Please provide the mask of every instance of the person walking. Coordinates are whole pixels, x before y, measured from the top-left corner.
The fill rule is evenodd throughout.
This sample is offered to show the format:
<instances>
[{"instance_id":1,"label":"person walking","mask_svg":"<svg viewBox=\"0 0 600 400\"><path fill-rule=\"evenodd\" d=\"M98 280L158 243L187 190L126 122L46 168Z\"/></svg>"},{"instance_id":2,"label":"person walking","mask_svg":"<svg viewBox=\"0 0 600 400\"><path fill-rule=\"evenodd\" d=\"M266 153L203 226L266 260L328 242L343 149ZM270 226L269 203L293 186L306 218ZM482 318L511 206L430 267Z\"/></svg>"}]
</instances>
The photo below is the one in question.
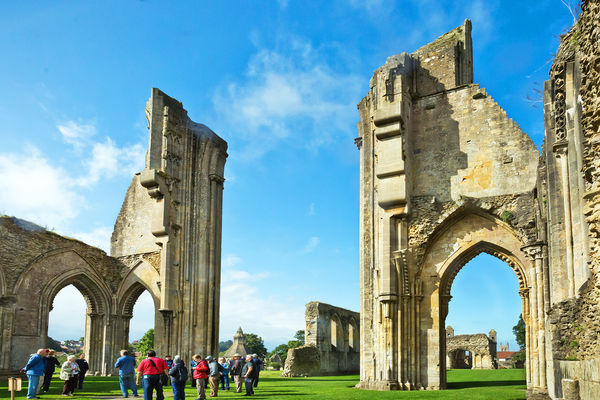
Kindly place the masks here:
<instances>
[{"instance_id":1,"label":"person walking","mask_svg":"<svg viewBox=\"0 0 600 400\"><path fill-rule=\"evenodd\" d=\"M258 384L260 372L263 366L263 362L257 354L253 354L253 362L255 365L255 376L253 384L254 388L258 386Z\"/></svg>"},{"instance_id":2,"label":"person walking","mask_svg":"<svg viewBox=\"0 0 600 400\"><path fill-rule=\"evenodd\" d=\"M40 398L36 396L40 379L44 374L45 365L44 358L48 353L48 349L38 349L37 354L32 354L29 360L23 370L26 374L28 379L28 387L27 398L29 399Z\"/></svg>"},{"instance_id":3,"label":"person walking","mask_svg":"<svg viewBox=\"0 0 600 400\"><path fill-rule=\"evenodd\" d=\"M252 355L246 355L246 361L242 369L242 376L244 379L245 387L246 391L245 396L249 396L254 395L253 385L256 373L256 368L253 359Z\"/></svg>"},{"instance_id":4,"label":"person walking","mask_svg":"<svg viewBox=\"0 0 600 400\"><path fill-rule=\"evenodd\" d=\"M120 351L121 357L116 360L115 367L119 369L119 378L120 388L122 392L124 398L128 398L128 390L130 389L132 393L133 397L138 397L137 388L135 381L135 370L136 362L135 358L129 355L129 351L124 349Z\"/></svg>"},{"instance_id":5,"label":"person walking","mask_svg":"<svg viewBox=\"0 0 600 400\"><path fill-rule=\"evenodd\" d=\"M211 392L210 397L218 397L219 380L220 374L222 368L219 363L215 360L210 355L206 357L206 361L208 361L209 369L209 376L210 390Z\"/></svg>"},{"instance_id":6,"label":"person walking","mask_svg":"<svg viewBox=\"0 0 600 400\"><path fill-rule=\"evenodd\" d=\"M219 364L220 364L222 368L222 372L220 372L220 380L221 390L225 390L229 391L229 382L230 366L230 362L228 361L223 357L222 356L219 360Z\"/></svg>"},{"instance_id":7,"label":"person walking","mask_svg":"<svg viewBox=\"0 0 600 400\"><path fill-rule=\"evenodd\" d=\"M55 356L54 357L55 351L49 349L48 354L45 358L44 378L42 386L42 391L47 394L56 366L60 367L61 365Z\"/></svg>"},{"instance_id":8,"label":"person walking","mask_svg":"<svg viewBox=\"0 0 600 400\"><path fill-rule=\"evenodd\" d=\"M176 355L173 361L173 366L169 369L169 374L171 378L171 385L173 390L174 400L184 400L185 396L185 384L188 378L188 371L183 361L179 355Z\"/></svg>"},{"instance_id":9,"label":"person walking","mask_svg":"<svg viewBox=\"0 0 600 400\"><path fill-rule=\"evenodd\" d=\"M231 366L231 373L234 379L235 384L236 388L236 393L241 393L242 391L243 380L242 375L242 369L245 363L240 354L236 353L233 358L234 358L234 363L232 368Z\"/></svg>"},{"instance_id":10,"label":"person walking","mask_svg":"<svg viewBox=\"0 0 600 400\"><path fill-rule=\"evenodd\" d=\"M82 353L76 361L79 367L78 379L78 388L79 390L83 389L83 383L86 374L89 369L89 365L87 361L85 359L85 354Z\"/></svg>"},{"instance_id":11,"label":"person walking","mask_svg":"<svg viewBox=\"0 0 600 400\"><path fill-rule=\"evenodd\" d=\"M60 379L65 381L64 384L62 394L64 396L72 396L78 383L79 367L76 361L76 357L73 355L69 355L67 359L63 364L61 368L60 375Z\"/></svg>"},{"instance_id":12,"label":"person walking","mask_svg":"<svg viewBox=\"0 0 600 400\"><path fill-rule=\"evenodd\" d=\"M144 396L144 400L152 400L153 392L156 389L156 400L164 400L163 387L161 380L161 374L165 374L168 378L168 369L166 363L163 359L156 357L156 353L153 349L147 352L147 358L142 361L138 366L137 371L138 372L136 385L142 385Z\"/></svg>"},{"instance_id":13,"label":"person walking","mask_svg":"<svg viewBox=\"0 0 600 400\"><path fill-rule=\"evenodd\" d=\"M205 391L208 378L208 374L210 370L207 360L201 359L200 355L196 354L193 358L195 361L195 365L193 373L193 379L196 381L197 397L198 400L205 400L206 396Z\"/></svg>"}]
</instances>

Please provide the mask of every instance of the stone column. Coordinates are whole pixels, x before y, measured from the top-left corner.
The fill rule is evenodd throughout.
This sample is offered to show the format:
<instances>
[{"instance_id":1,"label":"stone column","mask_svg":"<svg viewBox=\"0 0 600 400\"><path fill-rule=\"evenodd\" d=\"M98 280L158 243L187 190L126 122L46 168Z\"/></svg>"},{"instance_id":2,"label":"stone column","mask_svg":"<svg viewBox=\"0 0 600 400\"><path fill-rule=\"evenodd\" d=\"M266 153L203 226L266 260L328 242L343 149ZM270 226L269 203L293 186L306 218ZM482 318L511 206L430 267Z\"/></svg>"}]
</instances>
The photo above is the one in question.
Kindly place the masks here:
<instances>
[{"instance_id":1,"label":"stone column","mask_svg":"<svg viewBox=\"0 0 600 400\"><path fill-rule=\"evenodd\" d=\"M532 379L532 368L531 355L530 326L531 325L529 313L529 289L526 288L518 291L522 299L522 314L524 321L526 325L526 336L525 340L526 344L526 376L527 388L531 387Z\"/></svg>"},{"instance_id":2,"label":"stone column","mask_svg":"<svg viewBox=\"0 0 600 400\"><path fill-rule=\"evenodd\" d=\"M568 289L568 294L569 298L573 298L575 294L574 267L573 252L573 243L572 224L569 175L568 160L568 143L565 139L555 143L553 149L558 159L560 169L561 181L561 189L563 200L565 239L565 247L567 271Z\"/></svg>"}]
</instances>

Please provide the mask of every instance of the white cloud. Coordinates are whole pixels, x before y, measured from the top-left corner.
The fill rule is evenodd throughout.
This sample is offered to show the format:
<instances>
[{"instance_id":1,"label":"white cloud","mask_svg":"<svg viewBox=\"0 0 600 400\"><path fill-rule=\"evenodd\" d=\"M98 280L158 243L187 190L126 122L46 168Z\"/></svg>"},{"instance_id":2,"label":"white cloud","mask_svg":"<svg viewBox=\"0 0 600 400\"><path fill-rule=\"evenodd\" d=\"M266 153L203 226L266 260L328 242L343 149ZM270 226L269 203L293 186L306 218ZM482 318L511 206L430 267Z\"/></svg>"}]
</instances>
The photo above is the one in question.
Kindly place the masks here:
<instances>
[{"instance_id":1,"label":"white cloud","mask_svg":"<svg viewBox=\"0 0 600 400\"><path fill-rule=\"evenodd\" d=\"M110 253L110 241L113 229L112 227L100 226L102 227L97 227L88 232L80 232L72 233L69 235L89 245L97 247L103 250L108 254Z\"/></svg>"},{"instance_id":2,"label":"white cloud","mask_svg":"<svg viewBox=\"0 0 600 400\"><path fill-rule=\"evenodd\" d=\"M215 109L237 137L247 142L239 157L252 160L260 157L283 141L291 139L296 135L296 145L314 148L331 143L340 138L349 139L354 133L354 124L357 118L356 106L364 79L332 68L323 61L324 57L307 42L302 40L291 40L286 46L286 54L265 48L260 49L249 63L246 78L241 82L230 84L217 90L213 98Z\"/></svg>"},{"instance_id":3,"label":"white cloud","mask_svg":"<svg viewBox=\"0 0 600 400\"><path fill-rule=\"evenodd\" d=\"M74 146L75 150L79 150L87 144L91 138L96 132L96 128L94 124L90 123L79 123L71 120L57 126L57 128L60 132L64 141Z\"/></svg>"},{"instance_id":4,"label":"white cloud","mask_svg":"<svg viewBox=\"0 0 600 400\"><path fill-rule=\"evenodd\" d=\"M220 339L225 340L231 339L239 326L247 333L251 332L273 340L286 341L291 339L293 333L304 326L304 304L298 302L292 297L269 295L268 291L257 289L265 286L264 280L269 274L265 272L252 272L238 268L234 269L225 267L225 261L221 281ZM236 264L242 263L242 260L236 257ZM242 298L251 300L238 301Z\"/></svg>"},{"instance_id":5,"label":"white cloud","mask_svg":"<svg viewBox=\"0 0 600 400\"><path fill-rule=\"evenodd\" d=\"M383 0L349 0L349 4L354 8L363 8L370 12L381 8L384 3Z\"/></svg>"},{"instance_id":6,"label":"white cloud","mask_svg":"<svg viewBox=\"0 0 600 400\"><path fill-rule=\"evenodd\" d=\"M223 268L227 268L232 267L240 263L242 260L241 258L234 254L227 254L222 260L222 266Z\"/></svg>"},{"instance_id":7,"label":"white cloud","mask_svg":"<svg viewBox=\"0 0 600 400\"><path fill-rule=\"evenodd\" d=\"M318 245L320 241L319 237L314 236L309 239L308 243L304 246L304 250L302 250L306 253L309 253L315 250Z\"/></svg>"},{"instance_id":8,"label":"white cloud","mask_svg":"<svg viewBox=\"0 0 600 400\"><path fill-rule=\"evenodd\" d=\"M50 164L37 148L29 146L20 154L0 154L0 181L3 185L2 194L0 198L0 210L4 213L28 220L49 228L62 228L67 220L75 218L86 204L84 199L75 189L69 172L59 167Z\"/></svg>"},{"instance_id":9,"label":"white cloud","mask_svg":"<svg viewBox=\"0 0 600 400\"><path fill-rule=\"evenodd\" d=\"M307 216L314 216L315 214L315 203L313 202L311 202L309 206L309 209L307 213Z\"/></svg>"},{"instance_id":10,"label":"white cloud","mask_svg":"<svg viewBox=\"0 0 600 400\"><path fill-rule=\"evenodd\" d=\"M84 186L89 186L96 183L102 178L111 178L118 175L130 176L143 169L144 163L145 151L141 144L121 148L117 147L110 137L106 137L105 143L99 142L93 144L91 158L86 161L87 170L87 174L78 179L78 184Z\"/></svg>"}]
</instances>

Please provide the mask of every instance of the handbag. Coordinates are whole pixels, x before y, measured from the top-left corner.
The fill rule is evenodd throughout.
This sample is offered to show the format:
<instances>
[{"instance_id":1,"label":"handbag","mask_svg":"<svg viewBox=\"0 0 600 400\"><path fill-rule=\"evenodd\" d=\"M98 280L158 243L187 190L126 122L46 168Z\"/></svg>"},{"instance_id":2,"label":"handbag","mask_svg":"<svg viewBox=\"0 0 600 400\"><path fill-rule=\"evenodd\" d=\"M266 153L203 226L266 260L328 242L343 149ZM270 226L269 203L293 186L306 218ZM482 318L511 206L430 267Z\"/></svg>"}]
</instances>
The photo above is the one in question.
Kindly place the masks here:
<instances>
[{"instance_id":1,"label":"handbag","mask_svg":"<svg viewBox=\"0 0 600 400\"><path fill-rule=\"evenodd\" d=\"M148 358L148 359L155 369L159 372L160 378L160 382L162 386L168 386L168 376L163 372L158 370L157 366L155 364L151 358Z\"/></svg>"}]
</instances>

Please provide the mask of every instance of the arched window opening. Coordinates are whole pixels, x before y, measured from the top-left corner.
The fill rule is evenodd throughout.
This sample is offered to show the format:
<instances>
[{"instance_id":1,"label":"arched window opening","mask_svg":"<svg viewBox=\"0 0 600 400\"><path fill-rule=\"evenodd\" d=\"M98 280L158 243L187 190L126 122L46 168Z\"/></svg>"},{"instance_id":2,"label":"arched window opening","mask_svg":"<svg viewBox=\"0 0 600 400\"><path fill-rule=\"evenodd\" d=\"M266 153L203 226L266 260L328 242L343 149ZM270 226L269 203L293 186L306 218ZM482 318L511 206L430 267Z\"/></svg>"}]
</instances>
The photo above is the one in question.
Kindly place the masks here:
<instances>
[{"instance_id":1,"label":"arched window opening","mask_svg":"<svg viewBox=\"0 0 600 400\"><path fill-rule=\"evenodd\" d=\"M332 350L342 351L343 337L341 333L341 324L337 316L333 316L331 320L331 342Z\"/></svg>"},{"instance_id":2,"label":"arched window opening","mask_svg":"<svg viewBox=\"0 0 600 400\"><path fill-rule=\"evenodd\" d=\"M77 288L73 285L67 285L57 293L53 300L49 315L48 325L47 340L46 346L58 352L63 352L74 354L83 350L85 346L84 342L87 305L85 298Z\"/></svg>"},{"instance_id":3,"label":"arched window opening","mask_svg":"<svg viewBox=\"0 0 600 400\"><path fill-rule=\"evenodd\" d=\"M355 339L357 335L355 331L355 328L351 322L348 326L349 336L349 347L351 351L356 351L358 350L355 343Z\"/></svg>"},{"instance_id":4,"label":"arched window opening","mask_svg":"<svg viewBox=\"0 0 600 400\"><path fill-rule=\"evenodd\" d=\"M148 290L143 290L135 302L133 308L132 317L129 324L129 338L130 350L144 350L149 346L148 339L152 336L152 344L155 344L154 336L155 320L155 305L152 297Z\"/></svg>"},{"instance_id":5,"label":"arched window opening","mask_svg":"<svg viewBox=\"0 0 600 400\"><path fill-rule=\"evenodd\" d=\"M522 310L522 300L519 294L519 281L514 271L507 263L489 254L481 253L468 262L458 273L451 283L451 299L448 305L448 312L445 322L445 327L450 327L443 336L445 341L447 369L463 368L484 369L494 369L498 367L497 360L498 343L509 343L510 350L518 352L519 348L512 330L517 323Z\"/></svg>"}]
</instances>

